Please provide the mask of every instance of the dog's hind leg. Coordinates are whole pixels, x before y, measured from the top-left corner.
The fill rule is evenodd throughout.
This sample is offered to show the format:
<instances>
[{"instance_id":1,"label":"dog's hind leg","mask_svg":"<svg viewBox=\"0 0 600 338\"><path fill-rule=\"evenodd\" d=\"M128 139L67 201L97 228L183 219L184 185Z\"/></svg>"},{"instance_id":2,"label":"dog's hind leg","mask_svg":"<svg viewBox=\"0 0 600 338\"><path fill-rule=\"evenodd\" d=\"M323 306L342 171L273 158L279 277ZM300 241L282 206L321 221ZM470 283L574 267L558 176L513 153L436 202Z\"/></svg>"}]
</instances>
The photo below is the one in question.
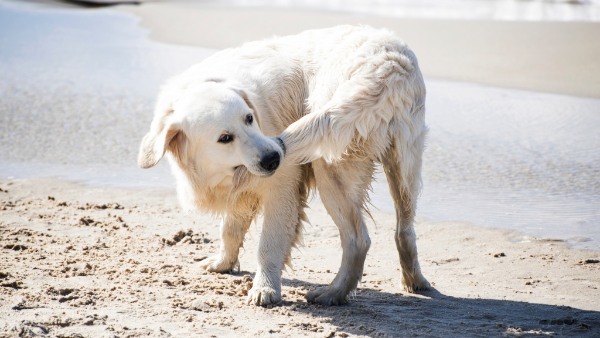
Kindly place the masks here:
<instances>
[{"instance_id":1,"label":"dog's hind leg","mask_svg":"<svg viewBox=\"0 0 600 338\"><path fill-rule=\"evenodd\" d=\"M334 280L327 286L309 292L306 297L309 302L314 302L326 305L334 305L346 303L348 294L355 288L362 275L365 260L370 244L370 240L363 215L363 211L374 169L374 164L370 159L351 160L347 159L329 165L323 160L313 161L313 167L320 197L327 211L339 229L343 252L341 266Z\"/></svg>"},{"instance_id":2,"label":"dog's hind leg","mask_svg":"<svg viewBox=\"0 0 600 338\"><path fill-rule=\"evenodd\" d=\"M430 285L421 273L416 246L416 237L413 225L416 207L416 200L419 194L420 186L421 157L423 152L425 132L424 130L421 135L414 140L412 144L408 144L399 137L392 136L392 142L386 153L382 158L383 167L387 178L391 194L395 205L397 222L395 236L395 240L401 264L403 277L403 283L407 291L412 292L429 289Z\"/></svg>"}]
</instances>

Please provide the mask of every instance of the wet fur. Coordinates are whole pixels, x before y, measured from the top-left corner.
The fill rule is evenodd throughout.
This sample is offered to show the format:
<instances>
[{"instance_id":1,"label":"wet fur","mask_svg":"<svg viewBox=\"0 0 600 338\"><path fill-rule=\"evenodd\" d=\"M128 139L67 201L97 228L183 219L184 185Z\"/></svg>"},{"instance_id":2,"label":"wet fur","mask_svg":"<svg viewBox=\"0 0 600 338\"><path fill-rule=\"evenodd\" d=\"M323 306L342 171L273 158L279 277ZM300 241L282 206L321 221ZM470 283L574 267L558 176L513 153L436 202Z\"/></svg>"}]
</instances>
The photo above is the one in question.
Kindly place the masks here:
<instances>
[{"instance_id":1,"label":"wet fur","mask_svg":"<svg viewBox=\"0 0 600 338\"><path fill-rule=\"evenodd\" d=\"M316 187L329 214L339 229L343 252L340 270L330 285L310 292L306 297L310 301L329 305L344 303L361 278L370 240L363 216L375 165L382 163L396 208L397 222L395 239L403 272L403 284L411 292L428 288L429 284L420 272L413 226L417 199L421 184L420 173L426 128L424 118L425 88L415 55L407 46L390 32L366 27L341 26L328 29L308 31L298 35L248 43L238 48L221 51L168 82L159 95L153 123L141 146L138 161L141 167L152 167L166 154L177 179L179 197L184 206L223 215L221 251L218 255L207 260L204 267L210 271L227 272L238 267L238 254L246 232L257 213L262 212L265 220L259 244L257 273L247 300L251 304L266 305L281 301L281 269L290 262L290 250L300 242L303 224L307 219L304 211L310 191ZM232 129L240 130L235 147L245 147L238 164L232 150L216 143L210 131L214 124L228 124ZM266 151L276 151L285 157L275 173L256 172L255 157L247 157L247 152L259 154ZM253 112L260 130L240 126L235 111Z\"/></svg>"}]
</instances>

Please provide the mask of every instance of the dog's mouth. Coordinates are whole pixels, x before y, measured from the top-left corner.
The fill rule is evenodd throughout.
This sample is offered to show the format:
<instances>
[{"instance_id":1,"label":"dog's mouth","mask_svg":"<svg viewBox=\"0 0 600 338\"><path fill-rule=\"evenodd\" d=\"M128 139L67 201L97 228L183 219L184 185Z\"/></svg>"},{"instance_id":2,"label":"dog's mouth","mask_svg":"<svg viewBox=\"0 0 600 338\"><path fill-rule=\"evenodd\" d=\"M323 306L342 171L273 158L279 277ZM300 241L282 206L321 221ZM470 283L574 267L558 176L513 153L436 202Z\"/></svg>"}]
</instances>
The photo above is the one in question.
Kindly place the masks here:
<instances>
[{"instance_id":1,"label":"dog's mouth","mask_svg":"<svg viewBox=\"0 0 600 338\"><path fill-rule=\"evenodd\" d=\"M273 175L276 171L276 170L269 171L265 170L261 170L257 171L256 170L252 170L243 165L238 165L233 168L234 178L236 177L240 178L241 177L253 176L264 177L269 177Z\"/></svg>"},{"instance_id":2,"label":"dog's mouth","mask_svg":"<svg viewBox=\"0 0 600 338\"><path fill-rule=\"evenodd\" d=\"M234 167L233 184L235 189L239 189L246 185L252 179L250 178L258 176L261 177L268 177L273 175L276 171L267 172L263 172L255 173L251 171L246 167L242 165Z\"/></svg>"},{"instance_id":3,"label":"dog's mouth","mask_svg":"<svg viewBox=\"0 0 600 338\"><path fill-rule=\"evenodd\" d=\"M269 171L261 172L257 174L258 173L252 173L255 175L263 177L268 177L272 176L275 172L275 170L271 171Z\"/></svg>"}]
</instances>

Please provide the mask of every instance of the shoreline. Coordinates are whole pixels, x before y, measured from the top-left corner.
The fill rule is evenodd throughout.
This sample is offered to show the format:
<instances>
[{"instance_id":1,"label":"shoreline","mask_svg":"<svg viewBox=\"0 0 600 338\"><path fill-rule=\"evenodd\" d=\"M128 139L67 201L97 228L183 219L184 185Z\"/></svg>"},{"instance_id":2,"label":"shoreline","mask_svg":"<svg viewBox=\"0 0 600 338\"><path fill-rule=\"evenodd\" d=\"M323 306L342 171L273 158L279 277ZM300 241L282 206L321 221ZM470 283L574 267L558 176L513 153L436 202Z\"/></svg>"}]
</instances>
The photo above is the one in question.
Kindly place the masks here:
<instances>
[{"instance_id":1,"label":"shoreline","mask_svg":"<svg viewBox=\"0 0 600 338\"><path fill-rule=\"evenodd\" d=\"M421 67L426 77L478 83L501 87L588 97L600 98L600 45L591 43L600 32L600 22L517 22L469 20L391 18L357 14L312 11L304 9L293 10L265 7L251 8L204 5L184 3L145 3L138 6L120 6L116 8L140 17L140 25L148 30L151 38L163 42L220 49L237 46L244 42L276 35L294 34L306 29L325 27L340 24L364 24L391 29L407 42L419 57ZM210 34L196 34L197 30L210 31ZM179 25L169 25L176 20Z\"/></svg>"},{"instance_id":2,"label":"shoreline","mask_svg":"<svg viewBox=\"0 0 600 338\"><path fill-rule=\"evenodd\" d=\"M431 128L424 172L426 188L422 197L423 215L440 220L448 219L463 220L484 226L518 228L538 237L559 238L582 243L580 247L593 247L599 237L594 225L600 220L593 208L599 186L593 168L597 158L592 127L600 121L596 113L600 100L501 89L468 83L428 80L428 122ZM102 48L73 57L62 48L36 48L50 56L45 64L19 57L23 52L20 44L7 44L3 50L16 50L15 55L8 54L9 68L18 70L3 79L10 94L0 107L8 112L19 106L15 113L3 116L5 136L18 130L14 137L3 139L4 165L0 168L6 175L25 176L49 176L83 178L100 183L158 182L162 185L171 180L167 170L138 172L135 162L139 142L151 117L152 100L162 78L206 56L209 51L196 47L183 47L151 41L136 16L115 10L79 10L35 11L34 20L41 23L39 40L53 27L44 23L56 21L57 16L65 24L86 31L92 18L97 26L108 25L116 28L109 35L91 31L82 41L76 37L69 39L70 50L88 50L92 47L86 41L97 41ZM61 72L36 72L23 65L33 62L50 70L61 68ZM102 72L91 71L86 64L103 64ZM83 73L96 81L72 80ZM385 188L379 202L390 206ZM125 168L120 174L111 174L110 167ZM101 50L113 56L117 62L108 62ZM14 15L31 18L31 13L14 11ZM143 64L132 69L126 64ZM123 74L117 78L102 74ZM106 123L105 116L118 123ZM114 42L115 36L127 38ZM7 27L18 32L19 26ZM80 90L85 84L90 92ZM29 123L43 117L40 123ZM85 58L85 54L99 56Z\"/></svg>"}]
</instances>

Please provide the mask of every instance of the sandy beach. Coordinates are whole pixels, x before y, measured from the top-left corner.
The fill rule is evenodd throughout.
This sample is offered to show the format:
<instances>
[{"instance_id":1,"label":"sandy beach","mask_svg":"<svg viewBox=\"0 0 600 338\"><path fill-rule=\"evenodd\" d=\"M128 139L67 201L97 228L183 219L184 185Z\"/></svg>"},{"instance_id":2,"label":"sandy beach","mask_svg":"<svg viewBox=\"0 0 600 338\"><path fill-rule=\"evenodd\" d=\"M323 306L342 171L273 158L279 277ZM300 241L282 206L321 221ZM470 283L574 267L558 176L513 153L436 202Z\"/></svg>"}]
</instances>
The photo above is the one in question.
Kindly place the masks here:
<instances>
[{"instance_id":1,"label":"sandy beach","mask_svg":"<svg viewBox=\"0 0 600 338\"><path fill-rule=\"evenodd\" d=\"M201 215L181 214L172 190L98 188L51 180L2 181L0 185L0 207L2 211L0 271L0 332L7 337L51 336L130 337L312 336L317 337L378 336L461 336L548 335L588 337L598 336L600 329L598 298L600 282L600 255L596 252L568 249L563 243L551 241L521 241L519 235L450 222L438 223L417 222L417 230L421 260L425 274L434 284L435 290L417 295L402 292L393 237L393 220L386 214L374 213L377 224L370 227L373 244L368 256L362 282L348 306L328 307L307 304L303 296L309 289L328 283L337 269L340 258L337 230L318 201L311 203L310 217L312 225L306 226L304 246L293 253L293 269L284 273L282 305L265 308L244 305L244 296L251 286L259 234L258 225L251 229L241 255L241 272L231 275L207 273L200 268L201 261L218 250L218 220Z\"/></svg>"},{"instance_id":2,"label":"sandy beach","mask_svg":"<svg viewBox=\"0 0 600 338\"><path fill-rule=\"evenodd\" d=\"M49 1L32 1L28 6L8 0L0 1L0 32L0 52L0 208L0 337L221 337L225 336L320 337L478 337L551 335L569 337L600 337L600 254L597 205L600 200L599 142L595 130L600 122L600 45L594 43L600 24L591 22L513 22L383 18L356 14L260 8L196 6L188 2L154 2L101 9L67 6ZM134 166L138 145L150 122L153 100L159 85L168 77L220 49L254 39L342 23L363 23L395 30L417 51L428 85L428 120L431 130L424 166L425 185L416 226L422 271L436 289L416 295L403 291L393 234L395 223L384 182L375 183L369 229L372 241L362 281L347 306L325 307L306 303L304 295L313 288L327 284L335 276L341 257L337 229L316 197L311 201L303 246L292 252L293 268L283 272L283 303L266 309L244 304L245 295L251 287L261 220L251 227L240 258L240 272L222 275L202 271L202 260L218 251L220 220L204 214L184 213L178 206L173 181L164 165L147 172Z\"/></svg>"}]
</instances>

